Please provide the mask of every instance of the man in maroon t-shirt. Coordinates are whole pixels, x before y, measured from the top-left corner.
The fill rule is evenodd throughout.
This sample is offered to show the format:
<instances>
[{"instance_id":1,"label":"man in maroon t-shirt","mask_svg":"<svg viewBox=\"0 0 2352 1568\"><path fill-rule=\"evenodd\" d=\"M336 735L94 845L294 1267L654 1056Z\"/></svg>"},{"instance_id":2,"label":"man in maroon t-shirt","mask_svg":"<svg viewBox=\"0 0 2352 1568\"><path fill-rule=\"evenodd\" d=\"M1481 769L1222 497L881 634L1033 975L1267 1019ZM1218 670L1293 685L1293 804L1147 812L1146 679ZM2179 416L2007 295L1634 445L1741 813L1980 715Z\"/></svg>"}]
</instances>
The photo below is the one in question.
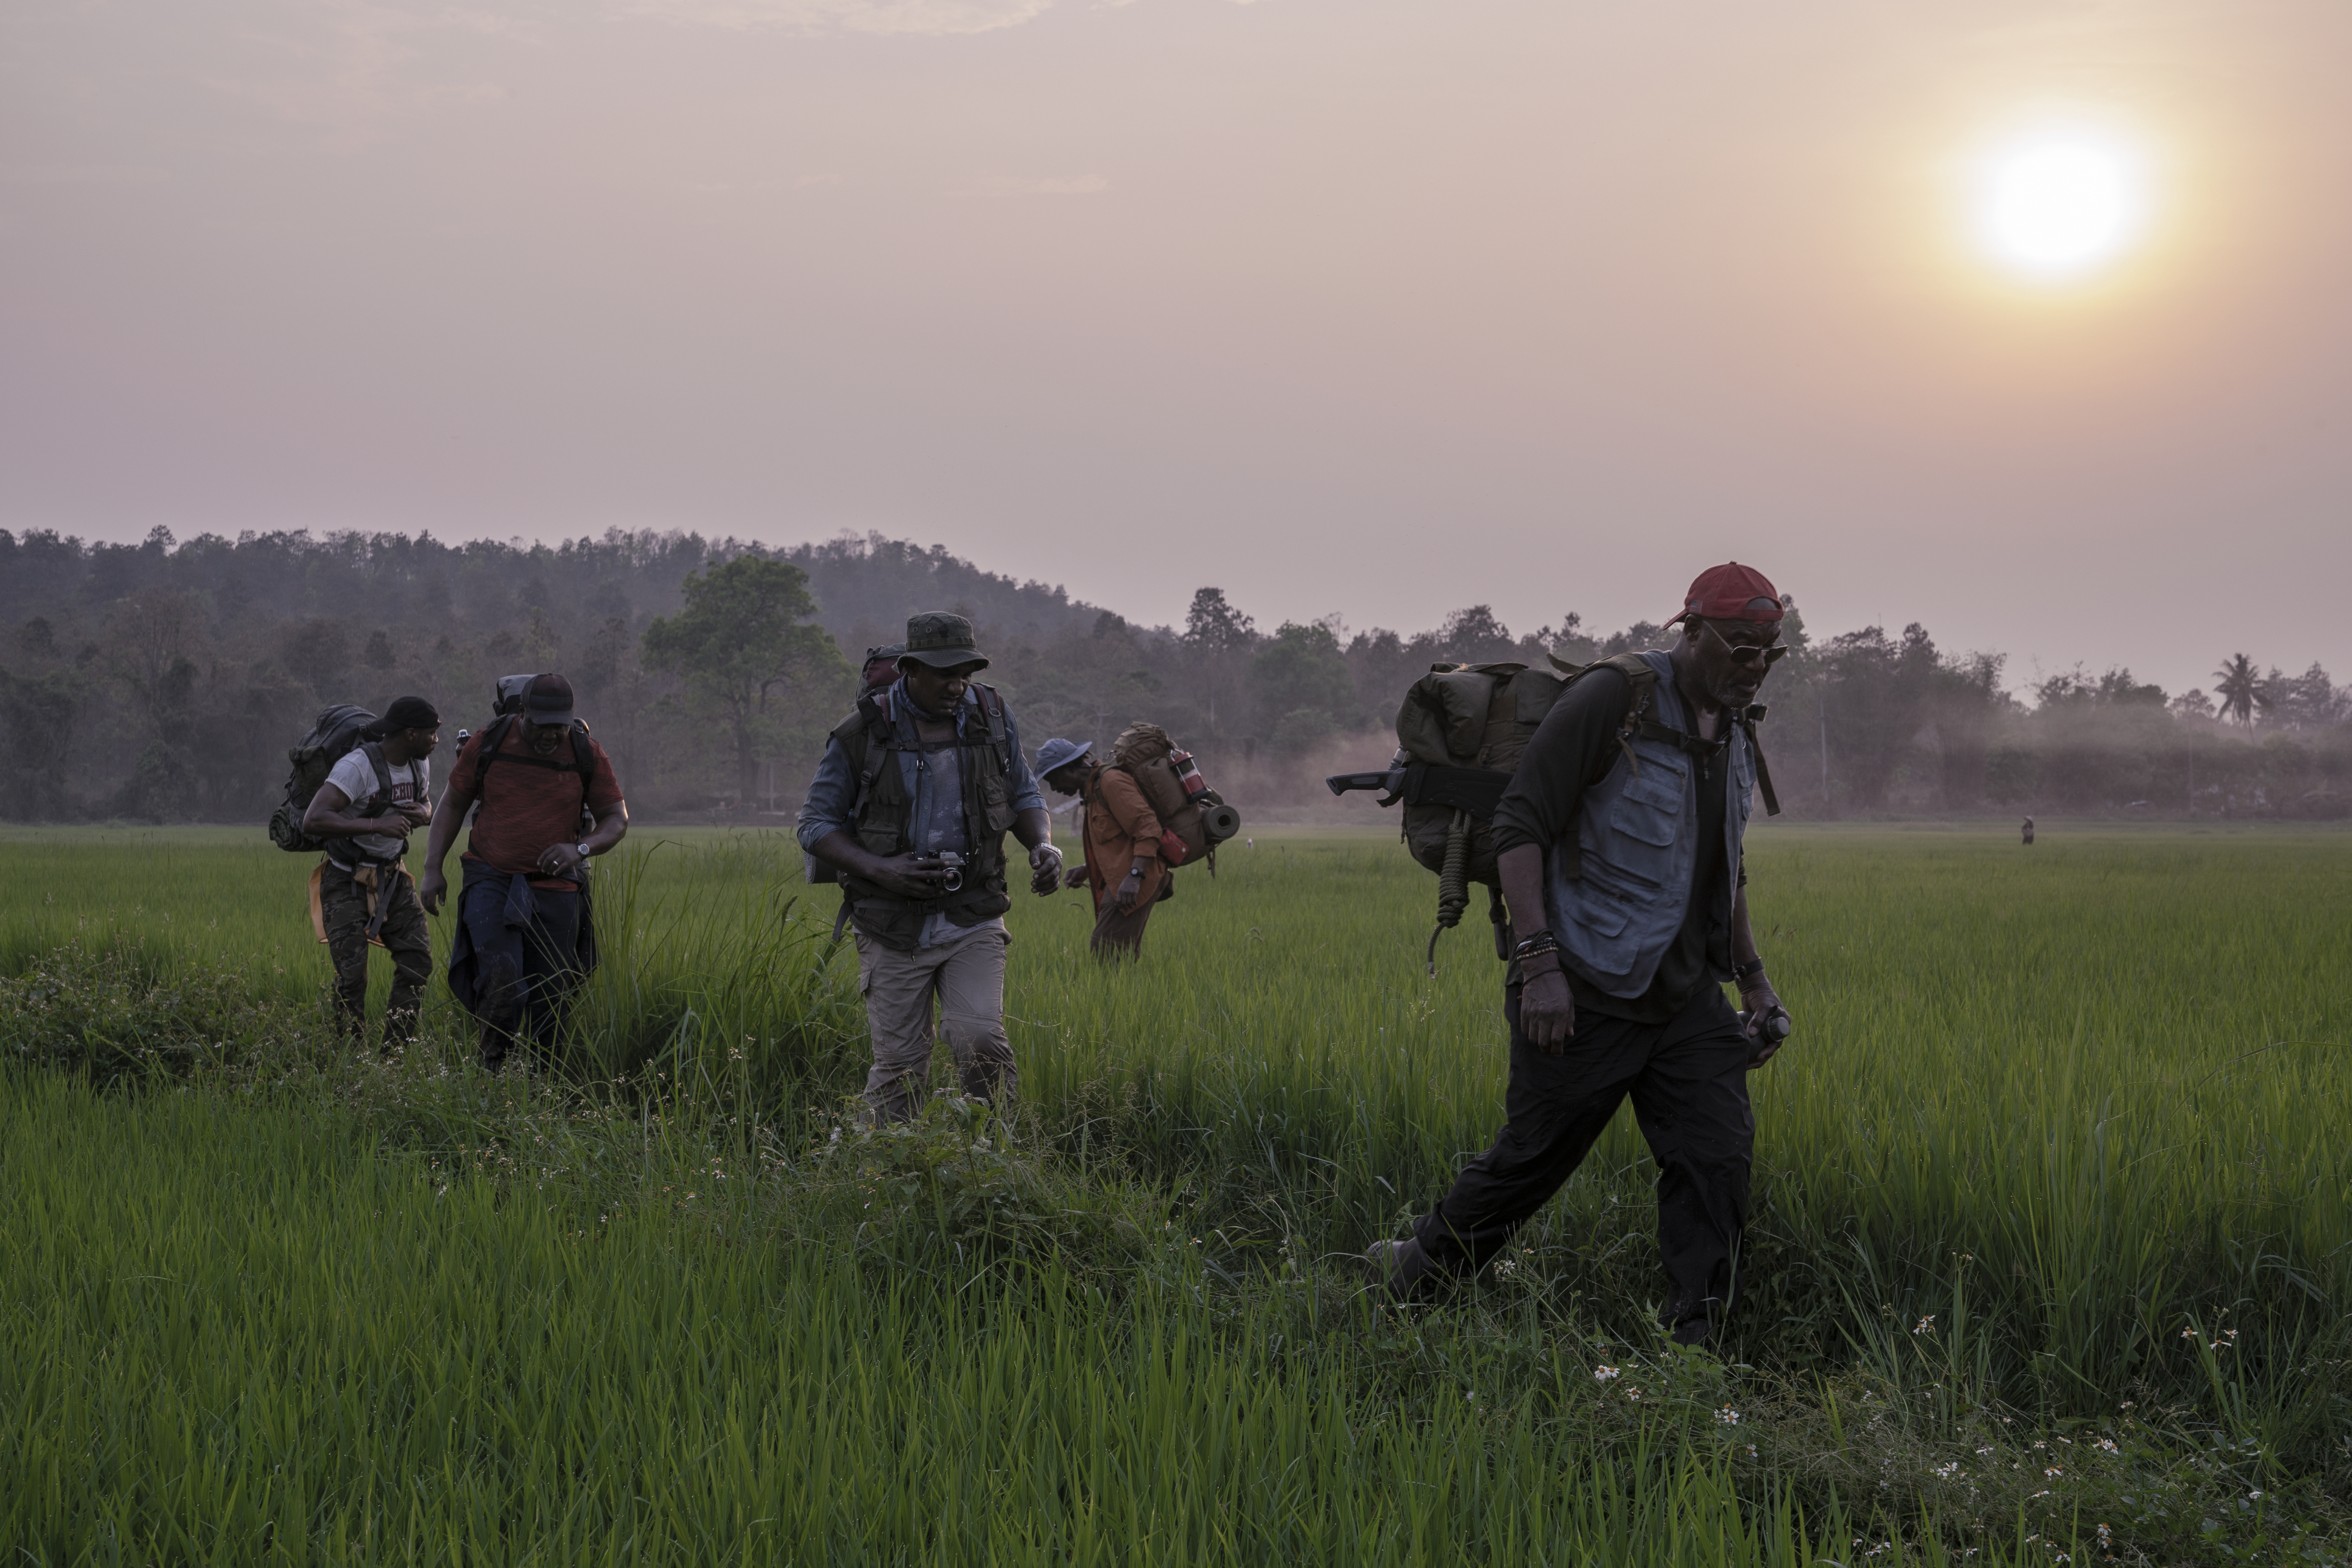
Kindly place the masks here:
<instances>
[{"instance_id":1,"label":"man in maroon t-shirt","mask_svg":"<svg viewBox=\"0 0 2352 1568\"><path fill-rule=\"evenodd\" d=\"M527 1037L543 1059L551 1059L569 995L595 961L593 925L582 890L590 857L610 850L627 832L626 805L608 755L574 717L572 685L562 675L541 673L529 686L521 714L493 721L462 747L432 820L419 898L425 911L436 913L448 890L441 867L459 827L477 801L481 805L464 854L458 926L446 974L454 994L482 1022L482 1063L497 1071L512 1042Z\"/></svg>"}]
</instances>

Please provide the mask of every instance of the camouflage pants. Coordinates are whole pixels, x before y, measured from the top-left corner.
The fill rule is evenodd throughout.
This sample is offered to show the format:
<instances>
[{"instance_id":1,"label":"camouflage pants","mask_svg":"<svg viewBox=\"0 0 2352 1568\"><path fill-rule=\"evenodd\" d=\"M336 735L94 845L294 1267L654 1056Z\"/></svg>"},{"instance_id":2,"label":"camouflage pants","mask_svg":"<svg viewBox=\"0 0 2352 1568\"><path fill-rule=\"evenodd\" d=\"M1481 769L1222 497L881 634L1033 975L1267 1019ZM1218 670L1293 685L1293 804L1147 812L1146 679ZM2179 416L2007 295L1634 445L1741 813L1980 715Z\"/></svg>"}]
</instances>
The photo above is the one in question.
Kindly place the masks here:
<instances>
[{"instance_id":1,"label":"camouflage pants","mask_svg":"<svg viewBox=\"0 0 2352 1568\"><path fill-rule=\"evenodd\" d=\"M427 923L411 879L402 870L387 867L379 870L386 906L378 935L394 961L394 977L385 1017L383 1045L387 1050L414 1039L421 995L432 972ZM367 889L330 860L320 883L321 918L334 971L338 1022L353 1044L364 1039L370 941Z\"/></svg>"}]
</instances>

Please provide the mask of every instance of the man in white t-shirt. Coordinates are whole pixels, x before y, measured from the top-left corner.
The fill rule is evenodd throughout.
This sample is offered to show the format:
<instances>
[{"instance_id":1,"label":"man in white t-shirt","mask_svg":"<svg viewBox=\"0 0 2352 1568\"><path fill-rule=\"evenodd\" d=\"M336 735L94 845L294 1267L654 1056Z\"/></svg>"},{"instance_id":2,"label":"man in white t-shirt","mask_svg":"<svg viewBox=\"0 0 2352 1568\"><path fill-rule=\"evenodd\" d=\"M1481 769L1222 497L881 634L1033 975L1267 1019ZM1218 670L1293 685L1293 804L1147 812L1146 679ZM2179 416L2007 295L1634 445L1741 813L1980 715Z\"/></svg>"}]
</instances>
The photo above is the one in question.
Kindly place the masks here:
<instances>
[{"instance_id":1,"label":"man in white t-shirt","mask_svg":"<svg viewBox=\"0 0 2352 1568\"><path fill-rule=\"evenodd\" d=\"M383 1042L387 1053L414 1038L419 1002L432 968L426 919L403 860L409 834L431 821L428 758L439 746L439 714L426 700L400 697L363 733L365 740L337 762L308 806L301 828L308 836L325 841L327 858L314 878L320 919L335 972L339 1018L354 1044L363 1037L369 944L373 942L389 950L394 965Z\"/></svg>"}]
</instances>

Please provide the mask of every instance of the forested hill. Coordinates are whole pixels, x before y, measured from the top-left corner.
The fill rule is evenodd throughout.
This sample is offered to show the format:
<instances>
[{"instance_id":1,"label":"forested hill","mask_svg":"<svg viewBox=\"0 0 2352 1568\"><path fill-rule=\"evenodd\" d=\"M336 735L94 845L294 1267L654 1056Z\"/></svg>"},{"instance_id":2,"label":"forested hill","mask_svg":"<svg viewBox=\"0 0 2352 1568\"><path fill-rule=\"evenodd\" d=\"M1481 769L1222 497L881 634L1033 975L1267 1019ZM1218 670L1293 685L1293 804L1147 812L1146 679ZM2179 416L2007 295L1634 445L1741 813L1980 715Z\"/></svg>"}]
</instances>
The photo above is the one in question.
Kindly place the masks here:
<instances>
[{"instance_id":1,"label":"forested hill","mask_svg":"<svg viewBox=\"0 0 2352 1568\"><path fill-rule=\"evenodd\" d=\"M61 643L99 637L114 606L145 590L194 595L212 620L267 623L312 616L486 639L543 617L551 624L620 617L634 625L679 608L681 582L691 572L758 548L732 539L711 541L693 533L616 531L551 545L485 542L448 544L427 535L285 532L242 535L234 542L208 534L179 544L160 527L142 544L88 543L47 531L17 535L0 529L0 626L45 617ZM1094 624L1098 609L1069 600L1062 589L988 572L945 551L869 534L774 552L808 572L820 621L846 648L896 637L866 635L905 619L907 605L961 605L987 623L1036 641Z\"/></svg>"},{"instance_id":2,"label":"forested hill","mask_svg":"<svg viewBox=\"0 0 2352 1568\"><path fill-rule=\"evenodd\" d=\"M969 616L1032 745L1052 734L1106 741L1136 718L1160 721L1199 752L1213 782L1244 805L1337 808L1315 781L1322 772L1384 764L1401 694L1435 661L1569 660L1664 644L1668 633L1647 622L1600 636L1566 612L1557 624L1513 632L1482 605L1457 608L1417 633L1297 622L1262 628L1216 585L1197 590L1183 627L1144 628L1047 585L993 574L943 550L872 535L778 550L684 533L617 532L549 545L301 532L175 541L160 528L141 545L88 544L47 532L0 533L0 819L264 822L283 780L286 753L325 704L426 695L455 729L482 723L498 675L555 668L568 674L641 816L773 823L788 820L829 728L847 707L863 649L898 638L910 612L950 608ZM1793 612L1782 628L1793 654L1774 668L1765 742L1790 816L2009 811L2328 818L2352 813L2352 695L2315 666L2296 676L2218 648L2214 689L2169 694L2120 668L2057 674L2021 696L2004 689L2000 654L1948 654L1918 625L1820 635ZM1367 821L1385 820L1355 796L1346 807Z\"/></svg>"},{"instance_id":3,"label":"forested hill","mask_svg":"<svg viewBox=\"0 0 2352 1568\"><path fill-rule=\"evenodd\" d=\"M634 755L630 793L659 815L740 807L748 773L770 794L793 786L806 750L847 703L846 668L870 645L898 638L910 608L960 608L1000 638L1042 644L1095 625L1103 613L1051 586L990 573L941 549L868 535L777 550L690 533L617 531L556 543L445 542L424 535L294 532L175 540L161 527L138 545L88 542L46 531L0 534L0 818L245 819L267 813L291 746L320 707L351 700L377 709L404 690L430 696L455 727L479 722L499 674L556 668L570 673L607 745ZM680 610L688 577L746 555L791 563L803 573L813 616L845 651L793 679L732 735L714 733L704 690L639 658L647 627ZM756 767L741 763L743 747L761 752Z\"/></svg>"}]
</instances>

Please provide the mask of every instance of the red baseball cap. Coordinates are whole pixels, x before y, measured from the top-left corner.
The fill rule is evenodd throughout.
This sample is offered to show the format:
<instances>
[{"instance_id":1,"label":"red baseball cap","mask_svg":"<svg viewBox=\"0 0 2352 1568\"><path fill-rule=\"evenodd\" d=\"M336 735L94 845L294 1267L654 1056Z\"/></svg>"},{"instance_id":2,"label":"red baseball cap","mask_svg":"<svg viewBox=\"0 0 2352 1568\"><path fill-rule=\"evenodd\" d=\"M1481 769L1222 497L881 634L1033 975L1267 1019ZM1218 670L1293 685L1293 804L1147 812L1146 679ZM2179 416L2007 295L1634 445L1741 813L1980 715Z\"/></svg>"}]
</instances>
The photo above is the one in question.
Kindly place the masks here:
<instances>
[{"instance_id":1,"label":"red baseball cap","mask_svg":"<svg viewBox=\"0 0 2352 1568\"><path fill-rule=\"evenodd\" d=\"M1689 616L1714 619L1776 623L1786 615L1778 592L1769 579L1751 567L1732 562L1703 571L1691 585L1682 610L1666 623L1669 626Z\"/></svg>"}]
</instances>

